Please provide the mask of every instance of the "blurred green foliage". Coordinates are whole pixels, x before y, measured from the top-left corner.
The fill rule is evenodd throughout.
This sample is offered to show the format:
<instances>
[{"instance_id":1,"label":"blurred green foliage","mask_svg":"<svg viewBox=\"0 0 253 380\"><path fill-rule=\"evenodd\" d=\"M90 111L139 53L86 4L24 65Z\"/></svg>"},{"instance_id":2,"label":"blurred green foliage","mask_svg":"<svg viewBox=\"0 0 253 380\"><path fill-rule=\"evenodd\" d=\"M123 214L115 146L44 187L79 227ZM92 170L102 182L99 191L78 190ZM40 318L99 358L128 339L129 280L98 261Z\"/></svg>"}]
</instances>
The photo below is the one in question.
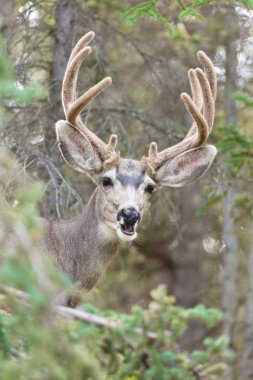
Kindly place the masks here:
<instances>
[{"instance_id":1,"label":"blurred green foliage","mask_svg":"<svg viewBox=\"0 0 253 380\"><path fill-rule=\"evenodd\" d=\"M181 351L179 343L182 336L187 327L187 322L192 319L201 321L209 327L213 326L221 319L221 312L215 309L207 309L202 304L190 309L186 309L176 306L174 298L167 296L165 287L161 285L151 293L151 301L147 311L138 306L134 306L130 315L116 313L112 311L102 311L90 305L84 305L85 310L92 314L107 317L109 327L109 321L117 321L117 325L113 328L96 326L82 321L74 321L62 318L50 307L50 303L41 303L41 289L37 288L36 297L29 297L29 303L20 300L12 295L4 298L4 304L12 314L0 312L0 364L1 378L8 380L18 377L20 379L42 379L46 377L52 379L131 379L192 380L208 376L209 380L219 379L226 367L224 362L233 358L233 354L228 348L228 339L222 335L216 339L210 338L205 339L201 348L191 352ZM35 277L27 276L27 262L23 269L19 268L20 272L24 271L27 283L36 287Z\"/></svg>"},{"instance_id":2,"label":"blurred green foliage","mask_svg":"<svg viewBox=\"0 0 253 380\"><path fill-rule=\"evenodd\" d=\"M223 137L218 141L217 145L221 153L224 154L226 164L231 174L236 176L241 175L245 169L249 175L249 179L252 177L253 171L252 153L253 145L253 139L247 134L243 132L233 125L225 125L217 128L217 132Z\"/></svg>"},{"instance_id":3,"label":"blurred green foliage","mask_svg":"<svg viewBox=\"0 0 253 380\"><path fill-rule=\"evenodd\" d=\"M251 136L234 125L221 125L216 127L214 133L217 139L217 145L220 157L224 160L227 178L232 181L236 178L240 183L240 180L247 181L250 185L253 179L253 162L252 158L253 144L253 140ZM253 205L251 193L251 186L244 188L235 198L234 204L232 206L235 212L234 221L236 222L243 218L251 221L253 209ZM209 187L204 191L207 199L205 203L198 207L196 214L198 216L202 215L211 207L221 202L226 192L220 187L215 186L215 190ZM240 103L243 107L248 109L253 107L253 100L246 95L239 93L233 94L233 98Z\"/></svg>"},{"instance_id":4,"label":"blurred green foliage","mask_svg":"<svg viewBox=\"0 0 253 380\"><path fill-rule=\"evenodd\" d=\"M176 30L166 17L162 16L162 15L159 11L156 6L157 2L157 0L152 0L147 2L143 2L126 10L122 12L122 16L125 20L128 23L132 25L132 24L136 23L139 19L145 15L149 17L150 19L155 20L156 20L162 23L171 36L175 36L176 34Z\"/></svg>"},{"instance_id":5,"label":"blurred green foliage","mask_svg":"<svg viewBox=\"0 0 253 380\"><path fill-rule=\"evenodd\" d=\"M124 18L127 23L133 24L137 22L141 17L146 16L153 20L156 20L162 23L167 30L171 36L176 37L181 34L177 27L173 22L169 22L168 19L161 14L158 7L158 0L150 0L138 4L129 8L122 13L122 17ZM219 0L196 0L192 1L182 0L177 0L176 2L179 8L178 19L180 22L188 18L194 18L201 22L205 22L205 17L202 15L201 10L202 7L209 4L219 3ZM248 9L253 9L253 0L230 0L230 3L234 5L238 5L246 7Z\"/></svg>"},{"instance_id":6,"label":"blurred green foliage","mask_svg":"<svg viewBox=\"0 0 253 380\"><path fill-rule=\"evenodd\" d=\"M22 87L24 86L20 83L15 82L12 73L11 68L11 64L5 56L5 51L3 42L0 39L0 101L7 100L11 100L26 103L33 100L40 99L44 94L43 88L41 86L37 85Z\"/></svg>"}]
</instances>

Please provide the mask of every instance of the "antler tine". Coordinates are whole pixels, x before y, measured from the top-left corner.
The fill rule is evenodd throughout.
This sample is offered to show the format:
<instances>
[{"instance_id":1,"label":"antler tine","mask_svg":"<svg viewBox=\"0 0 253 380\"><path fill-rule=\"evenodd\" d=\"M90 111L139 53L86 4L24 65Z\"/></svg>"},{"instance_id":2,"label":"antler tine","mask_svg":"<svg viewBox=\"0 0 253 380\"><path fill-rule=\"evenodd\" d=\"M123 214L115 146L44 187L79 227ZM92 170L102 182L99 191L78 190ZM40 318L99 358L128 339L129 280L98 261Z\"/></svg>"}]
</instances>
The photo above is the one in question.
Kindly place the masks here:
<instances>
[{"instance_id":1,"label":"antler tine","mask_svg":"<svg viewBox=\"0 0 253 380\"><path fill-rule=\"evenodd\" d=\"M190 69L189 71L188 69L188 77L190 85L192 96L193 101L199 109L201 109L203 105L203 98L201 90L201 87L198 78L194 69Z\"/></svg>"},{"instance_id":2,"label":"antler tine","mask_svg":"<svg viewBox=\"0 0 253 380\"><path fill-rule=\"evenodd\" d=\"M86 33L76 44L70 55L68 63L70 63L72 60L79 52L81 50L86 46L90 44L90 42L92 42L95 37L95 33L93 31L89 31L91 32Z\"/></svg>"},{"instance_id":3,"label":"antler tine","mask_svg":"<svg viewBox=\"0 0 253 380\"><path fill-rule=\"evenodd\" d=\"M188 77L190 85L192 96L193 103L196 105L199 110L202 110L203 106L203 99L202 90L195 70L194 69L190 69L189 71L188 69ZM189 138L197 132L198 133L196 129L197 128L196 123L193 123L192 127L190 129L187 134L185 138ZM182 95L181 93L181 98L185 105L184 97L183 93ZM187 111L190 112L187 107L185 104Z\"/></svg>"},{"instance_id":4,"label":"antler tine","mask_svg":"<svg viewBox=\"0 0 253 380\"><path fill-rule=\"evenodd\" d=\"M215 102L217 94L217 78L213 63L212 62L210 58L202 51L198 51L197 56L199 61L202 65L207 78L210 85L214 102Z\"/></svg>"},{"instance_id":5,"label":"antler tine","mask_svg":"<svg viewBox=\"0 0 253 380\"><path fill-rule=\"evenodd\" d=\"M200 146L206 141L212 129L214 118L214 106L217 90L217 84L215 70L211 60L206 56L204 52L199 51L198 56L200 63L203 65L204 71L198 68L189 70L188 74L192 95L192 99L188 94L184 93L181 94L181 98L187 110L192 117L194 122L186 136L181 142L160 152L158 152L156 143L151 143L150 146L148 158L144 157L145 164L150 168L154 170L158 168L166 161L173 158L179 154L190 149Z\"/></svg>"},{"instance_id":6,"label":"antler tine","mask_svg":"<svg viewBox=\"0 0 253 380\"><path fill-rule=\"evenodd\" d=\"M115 151L115 148L117 140L117 136L113 135L111 136L108 144L105 143L100 139L83 124L80 117L80 114L90 101L104 90L112 81L110 77L106 77L87 91L76 100L76 86L79 69L83 61L91 52L91 48L87 44L91 42L95 37L95 33L91 31L82 37L75 46L70 56L64 76L62 88L62 102L65 114L66 120L82 132L96 149L103 160L111 160L112 157L119 157Z\"/></svg>"},{"instance_id":7,"label":"antler tine","mask_svg":"<svg viewBox=\"0 0 253 380\"><path fill-rule=\"evenodd\" d=\"M70 64L75 56L82 50L93 40L95 36L94 32L91 31L86 34L78 41L73 50L68 61L63 81L62 90L62 101L65 114L70 105L74 102L76 95L76 86L77 78L79 67L74 68L74 70L69 70ZM91 48L87 47L84 51L82 59L80 63L91 53Z\"/></svg>"},{"instance_id":8,"label":"antler tine","mask_svg":"<svg viewBox=\"0 0 253 380\"><path fill-rule=\"evenodd\" d=\"M203 107L203 114L208 126L209 130L209 135L213 126L215 109L214 104L214 100L210 84L206 75L200 68L196 69L196 73L199 81L201 85L204 102Z\"/></svg>"},{"instance_id":9,"label":"antler tine","mask_svg":"<svg viewBox=\"0 0 253 380\"><path fill-rule=\"evenodd\" d=\"M82 111L90 102L93 98L100 94L103 91L112 83L112 79L110 77L106 77L98 83L92 87L82 95L72 104L70 109L68 113L68 120L69 122L74 123L77 117Z\"/></svg>"},{"instance_id":10,"label":"antler tine","mask_svg":"<svg viewBox=\"0 0 253 380\"><path fill-rule=\"evenodd\" d=\"M82 49L78 51L76 55L73 55L72 59L69 63L66 70L63 82L62 91L62 100L64 107L66 117L69 122L73 123L79 114L91 100L101 92L109 85L113 82L110 77L106 77L87 91L81 96L76 100L76 83L79 69L83 61L91 52L91 48L87 46Z\"/></svg>"},{"instance_id":11,"label":"antler tine","mask_svg":"<svg viewBox=\"0 0 253 380\"><path fill-rule=\"evenodd\" d=\"M76 99L76 88L77 78L80 66L83 61L91 52L91 47L85 47L81 50L80 50L76 56L71 58L73 59L68 62L63 81L62 88L62 103L67 121L68 119L69 112L73 104Z\"/></svg>"},{"instance_id":12,"label":"antler tine","mask_svg":"<svg viewBox=\"0 0 253 380\"><path fill-rule=\"evenodd\" d=\"M209 109L210 115L212 111L214 113L208 117L210 117L210 121L209 125L210 133L213 126L215 107L214 108L215 103L217 94L217 78L214 66L211 60L203 51L198 51L197 56L204 69L204 72L207 79L209 83L212 95L213 103L212 101L213 107L209 102L210 107ZM197 72L200 81L201 80L198 73ZM203 79L203 74L202 77Z\"/></svg>"},{"instance_id":13,"label":"antler tine","mask_svg":"<svg viewBox=\"0 0 253 380\"><path fill-rule=\"evenodd\" d=\"M215 109L215 103L217 91L217 81L216 74L213 63L207 55L202 51L197 52L197 56L204 69L204 72L198 68L194 70L192 69L189 70L188 75L190 83L193 96L193 100L200 110L203 111L204 117L207 122L208 128L210 133L213 126ZM186 137L190 137L194 132L195 128L191 128ZM203 99L198 101L198 92L199 93L199 97ZM201 91L198 90L200 85ZM207 134L206 138L209 136ZM196 101L194 101L195 97Z\"/></svg>"},{"instance_id":14,"label":"antler tine","mask_svg":"<svg viewBox=\"0 0 253 380\"><path fill-rule=\"evenodd\" d=\"M208 136L209 132L207 121L201 113L199 109L188 94L182 92L181 97L181 98L187 110L190 114L195 122L188 133L186 137L182 142L182 143L187 141L190 140L190 142L195 142L196 146L200 145L205 142ZM193 134L191 133L192 129L195 133Z\"/></svg>"}]
</instances>

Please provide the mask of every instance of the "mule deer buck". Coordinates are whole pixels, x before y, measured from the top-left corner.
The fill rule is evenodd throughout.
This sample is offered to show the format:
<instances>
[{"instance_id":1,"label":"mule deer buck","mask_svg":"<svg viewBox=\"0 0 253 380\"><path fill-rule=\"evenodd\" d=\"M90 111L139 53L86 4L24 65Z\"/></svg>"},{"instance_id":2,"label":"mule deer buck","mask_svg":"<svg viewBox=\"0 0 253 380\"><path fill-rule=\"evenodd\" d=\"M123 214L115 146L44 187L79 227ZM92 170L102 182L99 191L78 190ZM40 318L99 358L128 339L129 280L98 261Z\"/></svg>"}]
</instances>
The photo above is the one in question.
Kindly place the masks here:
<instances>
[{"instance_id":1,"label":"mule deer buck","mask_svg":"<svg viewBox=\"0 0 253 380\"><path fill-rule=\"evenodd\" d=\"M116 150L117 136L112 134L107 144L102 141L81 122L80 113L92 99L108 87L112 81L110 77L106 77L78 98L76 98L76 86L78 71L83 60L91 53L91 49L88 45L94 38L95 34L91 31L82 37L77 43L73 50L68 62L62 86L62 101L66 119L56 122L56 131L59 148L64 159L76 170L90 176L97 186L82 214L66 221L55 222L46 221L45 242L46 249L50 252L58 269L69 276L78 284L78 288L91 289L104 271L110 261L116 254L121 241L133 241L137 236L137 228L154 189L159 186L180 187L195 181L205 173L211 164L216 154L216 148L211 145L204 145L213 127L217 84L214 67L211 61L202 51L198 51L198 58L204 70L198 68L189 70L188 75L193 98L183 92L181 97L187 110L193 119L193 124L186 136L182 141L175 145L159 152L155 142L151 142L148 156L138 161L131 159L123 159ZM60 303L75 307L78 301L74 296L60 299Z\"/></svg>"}]
</instances>

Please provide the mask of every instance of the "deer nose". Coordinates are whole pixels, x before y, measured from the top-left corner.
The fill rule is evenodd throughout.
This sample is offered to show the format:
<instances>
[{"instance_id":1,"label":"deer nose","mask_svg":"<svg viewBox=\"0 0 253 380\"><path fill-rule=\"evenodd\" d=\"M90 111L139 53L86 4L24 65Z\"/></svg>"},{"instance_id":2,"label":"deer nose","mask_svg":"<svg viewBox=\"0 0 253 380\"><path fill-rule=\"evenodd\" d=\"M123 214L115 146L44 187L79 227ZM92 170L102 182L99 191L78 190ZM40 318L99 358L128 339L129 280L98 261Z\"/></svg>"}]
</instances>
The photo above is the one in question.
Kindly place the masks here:
<instances>
[{"instance_id":1,"label":"deer nose","mask_svg":"<svg viewBox=\"0 0 253 380\"><path fill-rule=\"evenodd\" d=\"M120 219L123 219L124 223L125 224L129 226L134 226L139 220L140 222L140 213L135 209L131 207L129 208L124 208L118 212L117 216L117 220L120 221Z\"/></svg>"}]
</instances>

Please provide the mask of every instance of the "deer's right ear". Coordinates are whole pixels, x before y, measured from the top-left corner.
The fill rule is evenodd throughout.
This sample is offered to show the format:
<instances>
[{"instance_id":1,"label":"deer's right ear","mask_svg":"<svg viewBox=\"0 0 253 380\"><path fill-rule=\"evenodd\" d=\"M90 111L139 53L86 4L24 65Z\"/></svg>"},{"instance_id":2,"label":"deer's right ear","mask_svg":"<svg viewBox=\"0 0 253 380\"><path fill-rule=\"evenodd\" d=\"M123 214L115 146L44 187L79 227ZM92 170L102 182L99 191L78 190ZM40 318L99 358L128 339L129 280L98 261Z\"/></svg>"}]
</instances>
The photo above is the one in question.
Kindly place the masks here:
<instances>
[{"instance_id":1,"label":"deer's right ear","mask_svg":"<svg viewBox=\"0 0 253 380\"><path fill-rule=\"evenodd\" d=\"M60 150L63 157L71 167L80 172L88 174L92 177L97 174L102 170L102 162L100 158L86 137L78 130L71 124L64 120L61 120L56 123L56 132L58 144Z\"/></svg>"}]
</instances>

